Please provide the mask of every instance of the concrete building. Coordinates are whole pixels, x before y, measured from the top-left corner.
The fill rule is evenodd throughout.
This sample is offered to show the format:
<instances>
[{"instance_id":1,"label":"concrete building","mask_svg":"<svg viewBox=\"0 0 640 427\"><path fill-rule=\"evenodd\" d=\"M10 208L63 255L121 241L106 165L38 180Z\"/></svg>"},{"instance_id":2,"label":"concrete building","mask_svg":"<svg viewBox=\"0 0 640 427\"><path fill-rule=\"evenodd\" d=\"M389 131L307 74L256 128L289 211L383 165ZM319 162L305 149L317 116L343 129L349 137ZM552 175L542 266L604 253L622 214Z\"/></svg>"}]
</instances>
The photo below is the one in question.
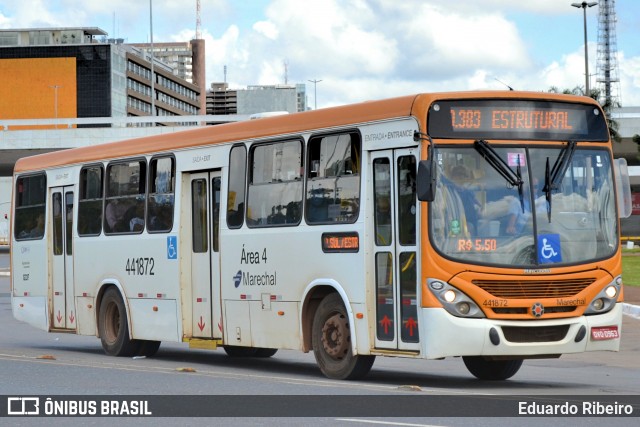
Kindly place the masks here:
<instances>
[{"instance_id":1,"label":"concrete building","mask_svg":"<svg viewBox=\"0 0 640 427\"><path fill-rule=\"evenodd\" d=\"M152 56L168 65L172 70L174 75L182 79L199 87L201 95L206 92L205 46L205 41L202 39L195 39L188 42L175 42L147 43L134 43L129 45L144 52L144 56L148 58ZM200 110L200 114L205 114L206 108L205 96L201 96Z\"/></svg>"},{"instance_id":2,"label":"concrete building","mask_svg":"<svg viewBox=\"0 0 640 427\"><path fill-rule=\"evenodd\" d=\"M305 84L289 85L252 85L244 89L229 89L228 83L212 83L211 88L206 95L206 104L207 114L253 114L277 111L285 111L291 113L307 110L306 97L306 88Z\"/></svg>"},{"instance_id":3,"label":"concrete building","mask_svg":"<svg viewBox=\"0 0 640 427\"><path fill-rule=\"evenodd\" d=\"M200 87L174 75L172 67L156 59L152 64L143 51L127 44L100 42L106 39L107 33L98 28L83 28L72 28L0 29L0 81L13 83L0 85L0 119L81 118L139 116L172 116L204 114L204 110L201 106Z\"/></svg>"}]
</instances>

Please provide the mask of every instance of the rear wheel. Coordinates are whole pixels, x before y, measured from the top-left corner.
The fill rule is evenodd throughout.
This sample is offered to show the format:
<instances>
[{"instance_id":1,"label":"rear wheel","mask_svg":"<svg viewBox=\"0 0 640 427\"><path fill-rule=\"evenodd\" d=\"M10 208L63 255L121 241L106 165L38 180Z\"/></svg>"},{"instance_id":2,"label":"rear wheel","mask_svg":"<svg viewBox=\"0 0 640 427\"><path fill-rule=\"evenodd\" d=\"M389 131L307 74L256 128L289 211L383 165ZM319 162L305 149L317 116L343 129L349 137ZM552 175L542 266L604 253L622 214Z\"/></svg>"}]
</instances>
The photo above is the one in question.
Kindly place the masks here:
<instances>
[{"instance_id":1,"label":"rear wheel","mask_svg":"<svg viewBox=\"0 0 640 427\"><path fill-rule=\"evenodd\" d=\"M143 340L138 340L139 346L137 353L138 356L143 356L150 357L154 356L157 352L161 344L161 341Z\"/></svg>"},{"instance_id":2,"label":"rear wheel","mask_svg":"<svg viewBox=\"0 0 640 427\"><path fill-rule=\"evenodd\" d=\"M317 364L324 375L333 379L360 379L370 371L376 356L364 355L354 355L352 349L351 334L348 316L341 298L338 294L334 293L325 297L320 304L314 317L312 329L312 345Z\"/></svg>"},{"instance_id":3,"label":"rear wheel","mask_svg":"<svg viewBox=\"0 0 640 427\"><path fill-rule=\"evenodd\" d=\"M514 360L489 360L479 356L463 356L463 361L469 372L479 379L486 380L505 380L516 374L522 365L523 361L522 359Z\"/></svg>"},{"instance_id":4,"label":"rear wheel","mask_svg":"<svg viewBox=\"0 0 640 427\"><path fill-rule=\"evenodd\" d=\"M136 355L140 347L138 341L131 340L129 334L127 316L124 303L117 288L111 287L105 293L100 306L98 326L103 349L108 354L114 356L131 356Z\"/></svg>"}]
</instances>

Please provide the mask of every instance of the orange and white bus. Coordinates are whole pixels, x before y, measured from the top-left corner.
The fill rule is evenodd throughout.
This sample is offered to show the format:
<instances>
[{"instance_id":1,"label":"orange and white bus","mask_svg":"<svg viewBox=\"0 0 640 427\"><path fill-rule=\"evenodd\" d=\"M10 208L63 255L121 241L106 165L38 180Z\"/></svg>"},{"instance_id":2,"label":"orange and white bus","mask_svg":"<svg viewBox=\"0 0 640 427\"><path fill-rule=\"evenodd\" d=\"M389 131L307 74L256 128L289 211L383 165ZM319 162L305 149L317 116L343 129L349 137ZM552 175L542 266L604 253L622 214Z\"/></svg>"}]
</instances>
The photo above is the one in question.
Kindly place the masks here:
<instances>
[{"instance_id":1,"label":"orange and white bus","mask_svg":"<svg viewBox=\"0 0 640 427\"><path fill-rule=\"evenodd\" d=\"M626 164L614 160L605 116L597 103L585 97L521 92L464 92L423 94L236 123L50 153L18 160L14 170L11 243L12 257L12 308L15 318L47 331L98 336L106 353L114 356L155 355L162 341L187 342L195 348L223 348L231 356L270 357L279 349L313 351L320 370L329 378L352 379L367 374L376 356L436 359L460 355L471 374L483 379L509 379L527 358L555 358L567 353L620 349L623 296L619 219L630 211Z\"/></svg>"}]
</instances>

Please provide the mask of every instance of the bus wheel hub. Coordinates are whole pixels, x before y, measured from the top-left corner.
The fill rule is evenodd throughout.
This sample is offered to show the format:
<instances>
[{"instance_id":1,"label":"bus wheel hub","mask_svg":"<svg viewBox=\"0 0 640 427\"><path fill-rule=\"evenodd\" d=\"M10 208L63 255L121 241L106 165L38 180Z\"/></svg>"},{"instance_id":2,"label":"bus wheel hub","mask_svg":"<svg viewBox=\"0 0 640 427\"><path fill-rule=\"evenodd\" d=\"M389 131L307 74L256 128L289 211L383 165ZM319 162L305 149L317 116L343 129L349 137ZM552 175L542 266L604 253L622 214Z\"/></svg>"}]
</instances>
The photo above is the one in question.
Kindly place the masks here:
<instances>
[{"instance_id":1,"label":"bus wheel hub","mask_svg":"<svg viewBox=\"0 0 640 427\"><path fill-rule=\"evenodd\" d=\"M348 344L349 331L347 322L345 317L339 314L335 314L326 321L322 330L322 339L323 347L327 354L334 358L342 358L348 351Z\"/></svg>"}]
</instances>

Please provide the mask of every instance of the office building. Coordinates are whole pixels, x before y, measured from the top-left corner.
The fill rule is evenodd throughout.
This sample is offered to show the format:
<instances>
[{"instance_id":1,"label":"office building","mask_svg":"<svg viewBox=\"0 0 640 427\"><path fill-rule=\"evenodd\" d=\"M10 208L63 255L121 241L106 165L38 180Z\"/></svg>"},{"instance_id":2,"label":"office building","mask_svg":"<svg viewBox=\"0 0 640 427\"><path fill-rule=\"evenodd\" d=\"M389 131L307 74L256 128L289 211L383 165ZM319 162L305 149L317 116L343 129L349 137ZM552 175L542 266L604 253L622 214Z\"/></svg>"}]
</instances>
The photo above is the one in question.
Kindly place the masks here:
<instances>
[{"instance_id":1,"label":"office building","mask_svg":"<svg viewBox=\"0 0 640 427\"><path fill-rule=\"evenodd\" d=\"M175 75L171 67L158 59L152 58L136 47L115 41L110 44L106 38L107 34L100 28L56 28L0 29L0 81L12 83L0 85L0 119L76 118L138 116L171 116L204 114L204 96L201 107L200 87ZM204 47L202 42L202 59L204 62Z\"/></svg>"}]
</instances>

